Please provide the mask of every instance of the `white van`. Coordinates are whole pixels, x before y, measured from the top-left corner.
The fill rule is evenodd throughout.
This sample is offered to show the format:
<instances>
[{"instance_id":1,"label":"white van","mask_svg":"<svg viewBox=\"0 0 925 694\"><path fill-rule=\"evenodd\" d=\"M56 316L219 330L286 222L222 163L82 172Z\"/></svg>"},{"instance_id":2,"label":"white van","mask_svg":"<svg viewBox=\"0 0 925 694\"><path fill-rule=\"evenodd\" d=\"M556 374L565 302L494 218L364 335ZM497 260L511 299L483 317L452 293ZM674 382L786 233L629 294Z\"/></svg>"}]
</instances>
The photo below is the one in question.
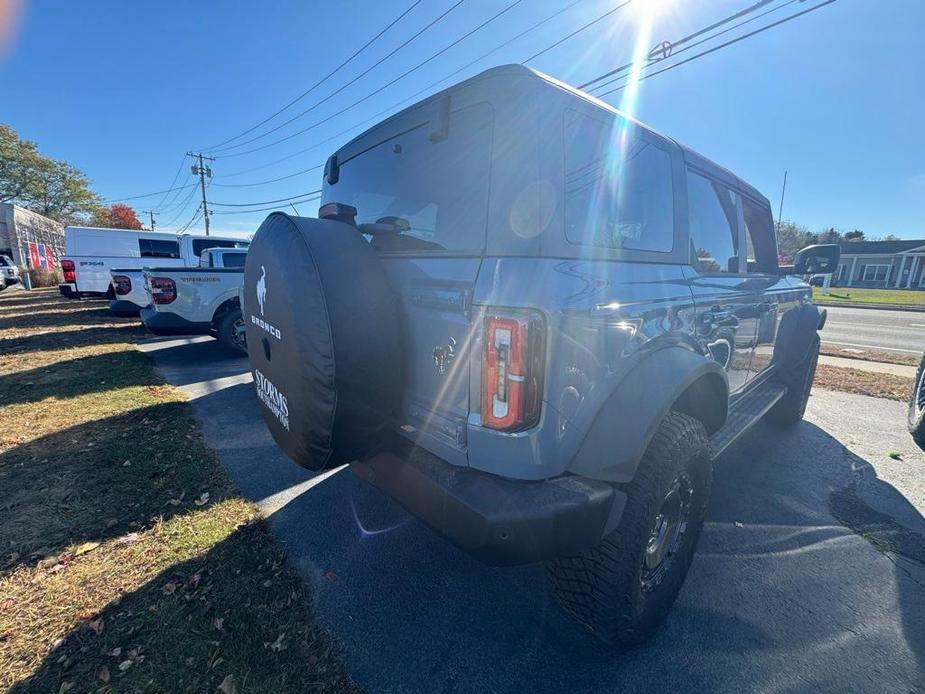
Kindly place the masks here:
<instances>
[{"instance_id":1,"label":"white van","mask_svg":"<svg viewBox=\"0 0 925 694\"><path fill-rule=\"evenodd\" d=\"M127 230L80 227L65 227L65 253L61 260L64 282L59 285L60 294L70 298L92 296L114 298L110 270L114 268L139 268L150 265L187 267L198 266L201 252L209 248L247 248L249 240L239 237L223 237Z\"/></svg>"}]
</instances>

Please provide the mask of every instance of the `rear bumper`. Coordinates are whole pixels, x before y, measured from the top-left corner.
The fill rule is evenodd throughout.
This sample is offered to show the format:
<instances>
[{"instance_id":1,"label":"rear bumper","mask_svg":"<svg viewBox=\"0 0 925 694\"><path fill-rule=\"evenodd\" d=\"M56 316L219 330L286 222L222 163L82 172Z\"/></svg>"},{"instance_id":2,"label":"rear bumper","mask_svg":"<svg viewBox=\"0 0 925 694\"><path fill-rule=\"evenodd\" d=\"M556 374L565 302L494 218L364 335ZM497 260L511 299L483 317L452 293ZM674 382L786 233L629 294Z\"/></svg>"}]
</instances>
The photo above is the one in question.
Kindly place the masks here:
<instances>
[{"instance_id":1,"label":"rear bumper","mask_svg":"<svg viewBox=\"0 0 925 694\"><path fill-rule=\"evenodd\" d=\"M109 308L114 315L120 317L131 317L140 315L141 307L134 303L129 301L116 299L109 302Z\"/></svg>"},{"instance_id":2,"label":"rear bumper","mask_svg":"<svg viewBox=\"0 0 925 694\"><path fill-rule=\"evenodd\" d=\"M625 494L606 483L574 476L568 476L542 481L511 480L468 468L455 467L418 447L401 453L382 453L369 460L350 465L358 476L388 494L410 512L458 546L486 563L499 566L525 564L576 553L594 546L617 525L626 502Z\"/></svg>"},{"instance_id":3,"label":"rear bumper","mask_svg":"<svg viewBox=\"0 0 925 694\"><path fill-rule=\"evenodd\" d=\"M76 289L76 285L72 283L62 283L58 285L59 293L63 296L67 298L77 298L78 294Z\"/></svg>"},{"instance_id":4,"label":"rear bumper","mask_svg":"<svg viewBox=\"0 0 925 694\"><path fill-rule=\"evenodd\" d=\"M148 330L157 336L182 335L203 335L209 333L212 325L208 322L192 322L172 313L156 311L153 307L147 307L140 310L140 316Z\"/></svg>"}]
</instances>

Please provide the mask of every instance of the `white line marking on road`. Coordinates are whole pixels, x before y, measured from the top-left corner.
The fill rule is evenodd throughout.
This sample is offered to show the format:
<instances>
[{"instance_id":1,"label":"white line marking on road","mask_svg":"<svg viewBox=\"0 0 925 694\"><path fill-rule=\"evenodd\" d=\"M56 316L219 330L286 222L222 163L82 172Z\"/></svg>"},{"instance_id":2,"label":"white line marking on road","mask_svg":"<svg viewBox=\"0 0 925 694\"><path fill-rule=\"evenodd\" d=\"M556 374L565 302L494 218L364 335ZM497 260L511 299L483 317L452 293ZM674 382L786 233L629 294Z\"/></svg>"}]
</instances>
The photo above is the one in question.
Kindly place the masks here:
<instances>
[{"instance_id":1,"label":"white line marking on road","mask_svg":"<svg viewBox=\"0 0 925 694\"><path fill-rule=\"evenodd\" d=\"M912 327L925 328L925 324L915 323L911 323L910 322L909 327Z\"/></svg>"},{"instance_id":2,"label":"white line marking on road","mask_svg":"<svg viewBox=\"0 0 925 694\"><path fill-rule=\"evenodd\" d=\"M921 354L922 350L912 350L896 348L892 348L881 346L866 344L850 343L827 340L823 340L824 343L828 344L844 346L857 347L875 350L893 351L914 354Z\"/></svg>"}]
</instances>

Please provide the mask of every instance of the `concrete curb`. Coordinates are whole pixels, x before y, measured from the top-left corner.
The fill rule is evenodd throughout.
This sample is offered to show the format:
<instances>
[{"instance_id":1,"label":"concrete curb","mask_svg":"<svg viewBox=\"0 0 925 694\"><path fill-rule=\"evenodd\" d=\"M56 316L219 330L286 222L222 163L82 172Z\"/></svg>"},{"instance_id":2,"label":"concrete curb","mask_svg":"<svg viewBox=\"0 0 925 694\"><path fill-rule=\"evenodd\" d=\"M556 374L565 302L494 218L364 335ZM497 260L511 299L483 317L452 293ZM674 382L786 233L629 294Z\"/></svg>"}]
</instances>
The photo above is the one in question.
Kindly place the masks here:
<instances>
[{"instance_id":1,"label":"concrete curb","mask_svg":"<svg viewBox=\"0 0 925 694\"><path fill-rule=\"evenodd\" d=\"M888 310L910 312L925 312L925 306L916 306L889 304L877 304L825 301L813 301L819 308L834 307L857 308L861 309Z\"/></svg>"}]
</instances>

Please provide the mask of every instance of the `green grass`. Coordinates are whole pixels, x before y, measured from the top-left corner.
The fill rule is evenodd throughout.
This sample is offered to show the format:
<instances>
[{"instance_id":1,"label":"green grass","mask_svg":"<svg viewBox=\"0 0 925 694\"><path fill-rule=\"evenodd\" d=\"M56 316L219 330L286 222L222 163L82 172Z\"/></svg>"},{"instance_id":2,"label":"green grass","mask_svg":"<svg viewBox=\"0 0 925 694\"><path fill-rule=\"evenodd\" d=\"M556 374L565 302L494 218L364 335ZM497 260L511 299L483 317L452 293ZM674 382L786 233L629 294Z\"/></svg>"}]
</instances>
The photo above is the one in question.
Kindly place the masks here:
<instances>
[{"instance_id":1,"label":"green grass","mask_svg":"<svg viewBox=\"0 0 925 694\"><path fill-rule=\"evenodd\" d=\"M183 392L163 382L147 359L132 343L142 335L136 321L112 319L101 303L75 303L57 299L53 290L0 296L0 690L17 692L186 691L264 692L345 691L353 688L329 634L313 621L310 594L252 505L240 498L214 453L204 443Z\"/></svg>"},{"instance_id":2,"label":"green grass","mask_svg":"<svg viewBox=\"0 0 925 694\"><path fill-rule=\"evenodd\" d=\"M818 303L835 302L845 302L866 304L903 305L925 307L925 291L915 290L855 288L841 287L834 287L830 289L828 295L823 295L820 287L813 287L813 300Z\"/></svg>"}]
</instances>

